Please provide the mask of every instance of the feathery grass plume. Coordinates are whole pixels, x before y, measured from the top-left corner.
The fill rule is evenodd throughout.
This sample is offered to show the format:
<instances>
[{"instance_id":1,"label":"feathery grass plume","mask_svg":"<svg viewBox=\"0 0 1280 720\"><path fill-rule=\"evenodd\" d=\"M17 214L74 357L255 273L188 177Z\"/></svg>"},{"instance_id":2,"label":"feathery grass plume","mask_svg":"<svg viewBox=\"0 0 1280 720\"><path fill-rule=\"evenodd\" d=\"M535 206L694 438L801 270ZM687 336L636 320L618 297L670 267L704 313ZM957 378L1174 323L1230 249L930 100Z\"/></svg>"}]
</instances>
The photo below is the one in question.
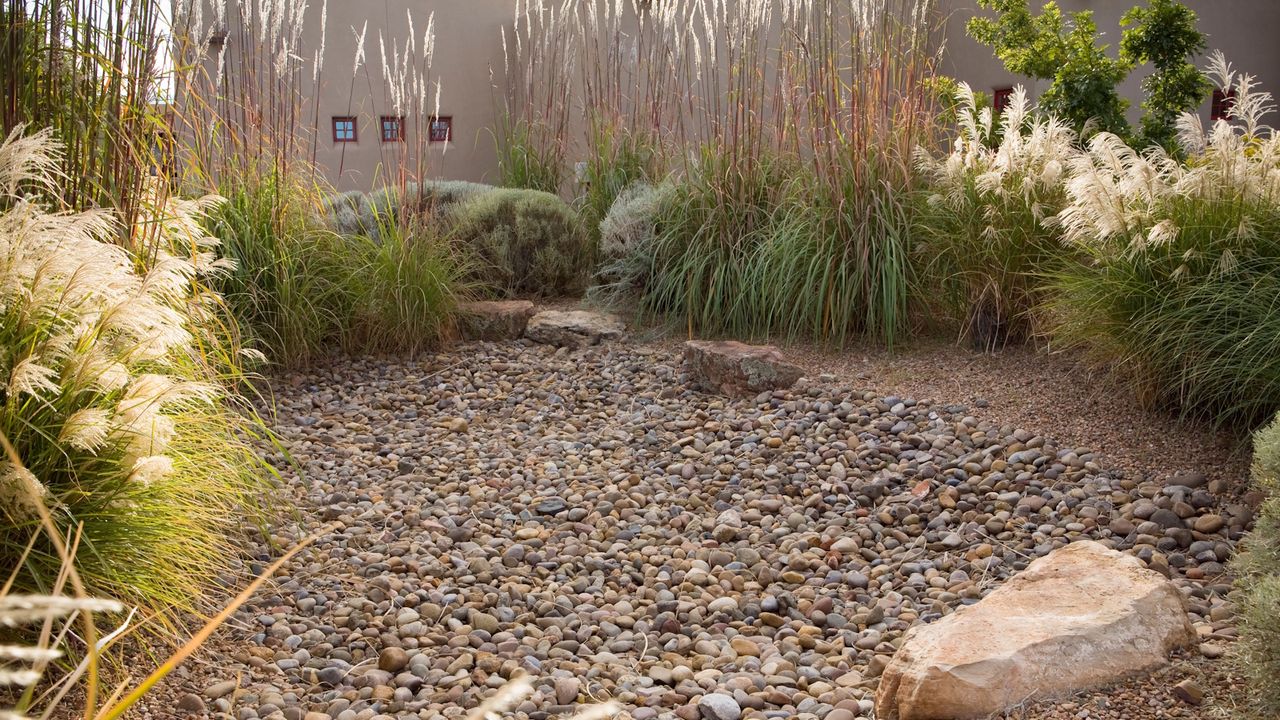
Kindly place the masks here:
<instances>
[{"instance_id":1,"label":"feathery grass plume","mask_svg":"<svg viewBox=\"0 0 1280 720\"><path fill-rule=\"evenodd\" d=\"M509 42L506 27L502 32L505 68L505 84L496 98L498 125L495 135L501 182L505 187L537 190L554 194L561 192L568 170L567 165L570 148L570 115L573 105L573 79L580 60L578 38L572 34L574 20L582 10L574 3L564 1L559 5L538 0L518 0ZM587 12L594 12L595 0L587 4Z\"/></svg>"},{"instance_id":2,"label":"feathery grass plume","mask_svg":"<svg viewBox=\"0 0 1280 720\"><path fill-rule=\"evenodd\" d=\"M1249 690L1246 701L1246 710L1257 718L1273 717L1280 712L1280 415L1254 435L1253 485L1265 495L1255 526L1240 554L1233 560L1232 567L1237 573L1236 587L1239 592L1240 639L1232 656L1235 668L1246 678Z\"/></svg>"},{"instance_id":3,"label":"feathery grass plume","mask_svg":"<svg viewBox=\"0 0 1280 720\"><path fill-rule=\"evenodd\" d=\"M1156 148L1140 154L1112 134L1098 134L1069 167L1069 204L1060 215L1068 243L1087 260L1070 266L1055 278L1050 308L1056 319L1056 337L1065 347L1088 346L1122 370L1148 403L1175 406L1183 415L1248 424L1270 416L1280 405L1280 192L1280 141L1262 122L1272 106L1271 95L1259 92L1252 76L1235 74L1219 53L1210 66L1212 76L1238 99L1228 117L1205 129L1189 113L1180 120L1180 140L1189 160L1182 164Z\"/></svg>"},{"instance_id":4,"label":"feathery grass plume","mask_svg":"<svg viewBox=\"0 0 1280 720\"><path fill-rule=\"evenodd\" d=\"M920 149L917 163L928 184L915 228L920 239L914 249L920 264L922 281L941 289L945 310L962 322L961 337L980 349L995 350L1010 342L1023 342L1037 329L1033 311L1044 302L1043 279L1061 255L1061 239L1056 215L1066 206L1066 168L1076 154L1074 133L1055 119L1031 114L1024 88L1016 88L996 127L989 107L979 108L971 88L962 82L957 92L956 114L959 131L951 154L937 158ZM987 145L992 136L1000 139L994 147Z\"/></svg>"},{"instance_id":5,"label":"feathery grass plume","mask_svg":"<svg viewBox=\"0 0 1280 720\"><path fill-rule=\"evenodd\" d=\"M204 283L218 268L202 235L191 235L200 206L171 199L139 206L132 252L112 242L120 233L112 212L49 213L20 186L0 199L0 432L12 442L26 467L6 465L0 498L0 554L16 572L16 592L48 593L62 569L63 559L44 531L29 499L38 496L53 509L59 533L81 537L76 569L91 593L110 595L160 613L189 606L232 551L228 535L254 508L266 471L247 441L261 426L234 408L248 405L231 389L240 379L236 347L213 325L227 320ZM48 170L59 155L46 133L19 142L17 133L0 146L0 177L29 177L37 186L57 180ZM11 492L19 484L39 489L25 500Z\"/></svg>"}]
</instances>

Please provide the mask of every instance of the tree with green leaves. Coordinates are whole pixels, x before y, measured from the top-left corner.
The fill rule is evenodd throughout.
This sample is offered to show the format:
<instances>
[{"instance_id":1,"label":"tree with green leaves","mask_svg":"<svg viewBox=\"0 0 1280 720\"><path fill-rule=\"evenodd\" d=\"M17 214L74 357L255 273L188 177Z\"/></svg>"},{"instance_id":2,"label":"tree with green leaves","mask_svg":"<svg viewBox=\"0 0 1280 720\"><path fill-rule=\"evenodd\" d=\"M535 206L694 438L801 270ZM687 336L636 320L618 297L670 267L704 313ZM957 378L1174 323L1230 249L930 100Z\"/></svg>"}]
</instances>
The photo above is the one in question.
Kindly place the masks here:
<instances>
[{"instance_id":1,"label":"tree with green leaves","mask_svg":"<svg viewBox=\"0 0 1280 720\"><path fill-rule=\"evenodd\" d=\"M1141 82L1145 95L1140 133L1137 139L1143 146L1159 145L1172 152L1177 152L1176 121L1179 115L1197 108L1209 92L1210 84L1191 59L1207 47L1206 36L1197 29L1197 16L1191 9L1174 0L1150 0L1146 7L1137 6L1128 11L1120 21L1124 29L1120 47L1122 58L1132 65L1151 64L1155 71Z\"/></svg>"},{"instance_id":2,"label":"tree with green leaves","mask_svg":"<svg viewBox=\"0 0 1280 720\"><path fill-rule=\"evenodd\" d=\"M1097 44L1097 27L1090 10L1064 15L1056 2L1046 2L1039 15L1033 14L1026 0L978 0L981 6L995 11L995 17L974 17L967 22L967 32L976 40L993 48L996 55L1012 73L1052 82L1039 101L1040 109L1057 116L1084 136L1088 130L1109 131L1127 137L1130 128L1124 114L1129 104L1119 94L1117 87L1131 69L1128 60L1109 57L1106 46Z\"/></svg>"},{"instance_id":3,"label":"tree with green leaves","mask_svg":"<svg viewBox=\"0 0 1280 720\"><path fill-rule=\"evenodd\" d=\"M1148 0L1147 5L1131 8L1122 18L1123 31L1118 59L1107 54L1107 46L1097 44L1097 27L1090 10L1064 15L1056 2L1046 2L1038 15L1031 11L1028 0L979 0L980 5L995 12L994 17L974 17L967 22L967 32L976 40L991 47L1010 72L1051 82L1039 101L1040 110L1057 115L1087 138L1088 130L1112 132L1140 146L1159 145L1176 153L1176 120L1179 114L1196 108L1208 92L1208 82L1191 60L1206 47L1205 35L1197 30L1195 13L1177 0ZM1137 65L1150 64L1155 71L1143 81L1143 117L1136 137L1130 137L1130 127L1124 115L1128 105L1116 88Z\"/></svg>"}]
</instances>

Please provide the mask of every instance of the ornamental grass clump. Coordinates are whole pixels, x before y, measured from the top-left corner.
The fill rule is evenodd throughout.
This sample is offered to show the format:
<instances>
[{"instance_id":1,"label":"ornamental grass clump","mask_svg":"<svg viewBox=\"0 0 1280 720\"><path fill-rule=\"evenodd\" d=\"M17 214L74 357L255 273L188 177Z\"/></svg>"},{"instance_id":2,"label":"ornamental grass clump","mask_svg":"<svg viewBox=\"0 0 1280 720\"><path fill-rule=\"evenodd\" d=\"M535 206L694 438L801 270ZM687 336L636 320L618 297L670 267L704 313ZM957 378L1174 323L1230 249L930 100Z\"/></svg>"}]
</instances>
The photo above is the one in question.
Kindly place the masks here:
<instances>
[{"instance_id":1,"label":"ornamental grass clump","mask_svg":"<svg viewBox=\"0 0 1280 720\"><path fill-rule=\"evenodd\" d=\"M938 159L921 150L918 164L929 185L916 227L918 240L914 249L923 281L942 290L940 301L951 316L961 321L960 337L983 350L995 350L1007 343L1026 341L1036 329L1034 310L1044 302L1044 275L1062 255L1058 213L1066 206L1066 169L1075 153L1075 133L1052 117L1032 115L1024 88L1018 87L996 125L990 106L979 109L973 92L966 83L957 92L958 135L952 153ZM994 147L987 143L992 136L1000 139Z\"/></svg>"},{"instance_id":2,"label":"ornamental grass clump","mask_svg":"<svg viewBox=\"0 0 1280 720\"><path fill-rule=\"evenodd\" d=\"M1179 122L1179 142L1188 159L1181 163L1156 147L1140 154L1113 135L1101 132L1070 165L1069 204L1061 215L1070 249L1083 255L1085 261L1071 264L1053 282L1056 337L1067 346L1088 346L1123 370L1150 404L1172 405L1188 416L1255 422L1280 408L1280 189L1280 140L1260 121L1272 108L1271 95L1258 91L1253 77L1234 73L1221 54L1215 54L1209 71L1224 92L1236 95L1229 117L1204 128L1197 114L1184 114Z\"/></svg>"},{"instance_id":3,"label":"ornamental grass clump","mask_svg":"<svg viewBox=\"0 0 1280 720\"><path fill-rule=\"evenodd\" d=\"M213 201L144 203L132 249L110 242L121 234L112 211L50 213L29 197L55 195L59 159L48 131L22 138L18 129L0 147L0 432L11 442L24 464L0 463L0 566L16 568L15 591L43 593L54 586L64 560L41 531L39 502L48 507L63 537L78 538L77 568L89 592L138 604L151 611L192 607L205 585L235 552L226 534L242 526L263 484L263 466L247 442L260 428L252 416L235 411L243 402L231 388L240 381L239 359L219 297L208 290L204 282L228 268L215 257L216 241L202 233L197 218ZM35 496L20 490L26 484L39 489Z\"/></svg>"},{"instance_id":4,"label":"ornamental grass clump","mask_svg":"<svg viewBox=\"0 0 1280 720\"><path fill-rule=\"evenodd\" d=\"M1239 555L1232 566L1238 573L1240 640L1236 647L1236 665L1249 683L1247 706L1257 718L1276 717L1280 712L1280 415L1254 436L1253 482L1265 495L1265 499L1252 533L1246 543L1246 551Z\"/></svg>"}]
</instances>

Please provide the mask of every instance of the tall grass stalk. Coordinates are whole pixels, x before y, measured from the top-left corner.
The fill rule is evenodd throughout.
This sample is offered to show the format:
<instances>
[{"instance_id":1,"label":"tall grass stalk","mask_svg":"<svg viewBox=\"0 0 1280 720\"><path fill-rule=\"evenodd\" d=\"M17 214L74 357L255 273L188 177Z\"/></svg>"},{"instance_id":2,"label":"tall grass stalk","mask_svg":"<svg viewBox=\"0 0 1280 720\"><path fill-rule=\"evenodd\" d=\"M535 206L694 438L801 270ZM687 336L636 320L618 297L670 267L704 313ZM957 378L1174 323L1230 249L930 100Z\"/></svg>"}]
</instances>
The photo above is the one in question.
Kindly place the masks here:
<instances>
[{"instance_id":1,"label":"tall grass stalk","mask_svg":"<svg viewBox=\"0 0 1280 720\"><path fill-rule=\"evenodd\" d=\"M169 115L162 102L161 37L159 23L165 11L160 0L3 0L0 11L0 138L21 126L50 127L68 150L59 159L64 180L57 188L59 200L69 208L103 207L116 209L126 221L116 229L128 232L152 170L163 171Z\"/></svg>"},{"instance_id":2,"label":"tall grass stalk","mask_svg":"<svg viewBox=\"0 0 1280 720\"><path fill-rule=\"evenodd\" d=\"M650 288L641 296L645 308L685 317L692 332L728 332L752 336L812 336L842 342L852 333L870 333L891 342L903 325L910 280L907 254L914 150L932 137L934 42L929 33L932 2L904 0L850 7L824 0L802 2L692 3L687 22L693 29L694 61L685 76L691 83L682 93L683 143L699 151L685 154L686 202L675 204L676 215L662 219Z\"/></svg>"},{"instance_id":3,"label":"tall grass stalk","mask_svg":"<svg viewBox=\"0 0 1280 720\"><path fill-rule=\"evenodd\" d=\"M566 181L574 93L573 80L580 58L580 49L571 33L578 12L595 5L564 2L558 5L544 0L517 0L512 29L503 28L501 38L504 55L505 84L496 94L498 123L495 135L502 186L529 189L558 194Z\"/></svg>"}]
</instances>

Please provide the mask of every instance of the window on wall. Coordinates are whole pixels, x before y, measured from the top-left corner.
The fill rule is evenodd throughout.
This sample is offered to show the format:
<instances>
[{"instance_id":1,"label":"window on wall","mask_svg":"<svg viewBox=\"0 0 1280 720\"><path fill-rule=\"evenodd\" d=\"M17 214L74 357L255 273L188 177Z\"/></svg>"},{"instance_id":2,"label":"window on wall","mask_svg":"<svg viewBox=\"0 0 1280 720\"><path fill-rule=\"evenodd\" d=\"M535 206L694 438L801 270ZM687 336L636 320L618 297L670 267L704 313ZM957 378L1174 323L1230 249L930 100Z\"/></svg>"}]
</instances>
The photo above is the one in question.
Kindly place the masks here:
<instances>
[{"instance_id":1,"label":"window on wall","mask_svg":"<svg viewBox=\"0 0 1280 720\"><path fill-rule=\"evenodd\" d=\"M404 127L404 118L401 116L383 116L380 118L381 132L381 139L383 143L401 142L405 140Z\"/></svg>"},{"instance_id":2,"label":"window on wall","mask_svg":"<svg viewBox=\"0 0 1280 720\"><path fill-rule=\"evenodd\" d=\"M1013 92L1013 88L1009 87L997 88L993 90L993 102L994 112L998 114L1002 113L1009 105L1011 101Z\"/></svg>"},{"instance_id":3,"label":"window on wall","mask_svg":"<svg viewBox=\"0 0 1280 720\"><path fill-rule=\"evenodd\" d=\"M334 142L357 142L356 118L351 116L335 116L332 120L332 133Z\"/></svg>"},{"instance_id":4,"label":"window on wall","mask_svg":"<svg viewBox=\"0 0 1280 720\"><path fill-rule=\"evenodd\" d=\"M1211 120L1215 122L1219 120L1227 120L1234 105L1236 97L1234 90L1223 91L1222 89L1215 89L1212 94L1211 109Z\"/></svg>"},{"instance_id":5,"label":"window on wall","mask_svg":"<svg viewBox=\"0 0 1280 720\"><path fill-rule=\"evenodd\" d=\"M452 141L452 126L453 120L451 116L432 116L429 120L429 141L432 143L446 143Z\"/></svg>"}]
</instances>

